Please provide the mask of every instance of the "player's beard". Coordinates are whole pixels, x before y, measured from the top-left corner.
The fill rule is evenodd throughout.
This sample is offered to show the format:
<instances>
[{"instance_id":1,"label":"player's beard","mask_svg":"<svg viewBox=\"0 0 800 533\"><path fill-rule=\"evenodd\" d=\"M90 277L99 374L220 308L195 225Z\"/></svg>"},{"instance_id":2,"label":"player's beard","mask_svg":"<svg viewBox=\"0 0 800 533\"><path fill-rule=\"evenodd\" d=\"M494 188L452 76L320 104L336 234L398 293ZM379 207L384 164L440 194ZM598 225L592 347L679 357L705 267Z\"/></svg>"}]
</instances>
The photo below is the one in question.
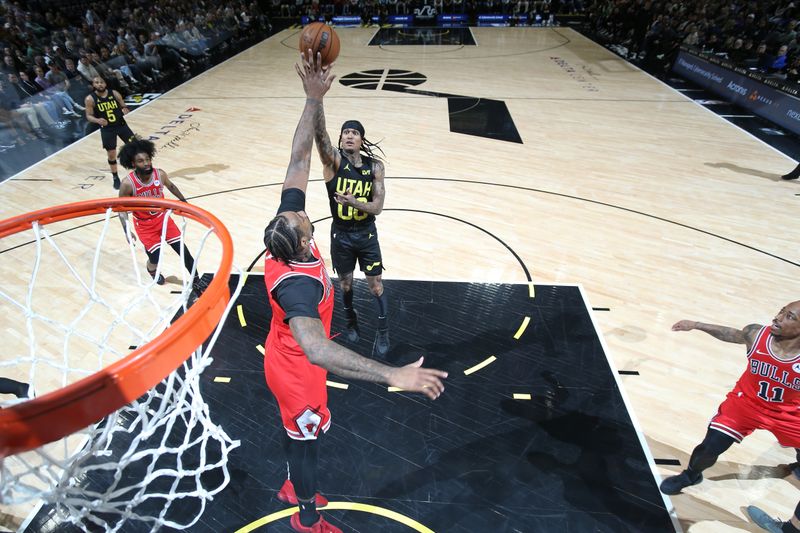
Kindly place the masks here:
<instances>
[{"instance_id":1,"label":"player's beard","mask_svg":"<svg viewBox=\"0 0 800 533\"><path fill-rule=\"evenodd\" d=\"M135 171L136 175L140 178L145 179L149 178L152 174L153 170L152 166L146 169L142 169L136 168Z\"/></svg>"}]
</instances>

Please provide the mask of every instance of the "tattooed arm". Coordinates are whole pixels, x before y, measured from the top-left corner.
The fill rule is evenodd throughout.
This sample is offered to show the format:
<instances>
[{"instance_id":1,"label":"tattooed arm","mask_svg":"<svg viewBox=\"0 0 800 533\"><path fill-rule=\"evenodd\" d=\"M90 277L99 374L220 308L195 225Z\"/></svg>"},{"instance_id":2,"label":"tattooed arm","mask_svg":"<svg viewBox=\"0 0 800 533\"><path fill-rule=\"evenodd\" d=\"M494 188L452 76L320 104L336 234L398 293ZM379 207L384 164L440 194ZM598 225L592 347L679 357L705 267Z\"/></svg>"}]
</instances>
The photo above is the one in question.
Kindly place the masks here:
<instances>
[{"instance_id":1,"label":"tattooed arm","mask_svg":"<svg viewBox=\"0 0 800 533\"><path fill-rule=\"evenodd\" d=\"M755 324L751 324L741 329L686 320L682 320L672 326L672 331L682 331L699 330L707 333L717 339L726 342L738 344L747 344L748 351L752 346L762 326Z\"/></svg>"},{"instance_id":2,"label":"tattooed arm","mask_svg":"<svg viewBox=\"0 0 800 533\"><path fill-rule=\"evenodd\" d=\"M391 367L361 356L354 352L339 345L327 338L321 320L309 317L294 317L289 320L289 325L293 335L311 363L324 368L342 377L382 383L397 387L407 391L420 392L434 400L445 390L441 380L447 376L447 372L426 368L421 368L422 358L411 364L401 367Z\"/></svg>"},{"instance_id":3,"label":"tattooed arm","mask_svg":"<svg viewBox=\"0 0 800 533\"><path fill-rule=\"evenodd\" d=\"M315 110L314 119L314 134L317 147L323 167L323 176L326 182L330 181L334 176L341 161L341 156L338 150L333 147L330 137L327 131L323 105L322 104Z\"/></svg>"}]
</instances>

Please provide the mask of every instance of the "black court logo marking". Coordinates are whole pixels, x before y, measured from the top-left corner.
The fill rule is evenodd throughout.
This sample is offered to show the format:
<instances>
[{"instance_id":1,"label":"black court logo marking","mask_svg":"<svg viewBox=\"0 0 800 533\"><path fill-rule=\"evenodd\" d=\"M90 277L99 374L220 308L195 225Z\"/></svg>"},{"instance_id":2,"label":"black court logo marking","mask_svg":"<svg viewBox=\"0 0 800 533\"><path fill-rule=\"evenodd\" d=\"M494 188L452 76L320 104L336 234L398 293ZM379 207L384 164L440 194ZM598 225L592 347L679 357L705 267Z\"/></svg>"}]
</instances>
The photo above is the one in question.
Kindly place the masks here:
<instances>
[{"instance_id":1,"label":"black court logo marking","mask_svg":"<svg viewBox=\"0 0 800 533\"><path fill-rule=\"evenodd\" d=\"M522 140L504 101L414 89L428 80L423 73L389 68L369 70L347 74L340 79L340 83L345 86L363 90L383 90L448 99L450 129L451 132L522 144Z\"/></svg>"}]
</instances>

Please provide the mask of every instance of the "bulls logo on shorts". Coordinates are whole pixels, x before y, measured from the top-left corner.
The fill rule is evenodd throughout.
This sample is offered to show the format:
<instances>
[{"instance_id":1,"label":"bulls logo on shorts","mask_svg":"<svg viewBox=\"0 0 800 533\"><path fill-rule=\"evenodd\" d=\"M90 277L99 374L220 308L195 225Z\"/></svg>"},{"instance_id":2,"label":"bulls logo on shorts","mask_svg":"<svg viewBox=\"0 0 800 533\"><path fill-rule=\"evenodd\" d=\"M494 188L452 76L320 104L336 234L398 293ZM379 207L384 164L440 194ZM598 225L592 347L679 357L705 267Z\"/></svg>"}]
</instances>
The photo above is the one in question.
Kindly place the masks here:
<instances>
[{"instance_id":1,"label":"bulls logo on shorts","mask_svg":"<svg viewBox=\"0 0 800 533\"><path fill-rule=\"evenodd\" d=\"M320 424L322 420L321 416L310 408L306 408L300 415L295 418L295 423L298 429L305 439L311 439L317 436L320 428Z\"/></svg>"}]
</instances>

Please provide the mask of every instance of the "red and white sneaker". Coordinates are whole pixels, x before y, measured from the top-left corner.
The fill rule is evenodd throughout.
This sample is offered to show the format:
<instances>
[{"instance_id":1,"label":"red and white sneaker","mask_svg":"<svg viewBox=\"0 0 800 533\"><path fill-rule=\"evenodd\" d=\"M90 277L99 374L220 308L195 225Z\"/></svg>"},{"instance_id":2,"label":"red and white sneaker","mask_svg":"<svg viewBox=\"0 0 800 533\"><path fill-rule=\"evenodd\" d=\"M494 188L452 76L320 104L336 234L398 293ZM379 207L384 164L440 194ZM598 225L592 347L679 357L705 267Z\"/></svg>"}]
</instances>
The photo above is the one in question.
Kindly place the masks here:
<instances>
[{"instance_id":1,"label":"red and white sneaker","mask_svg":"<svg viewBox=\"0 0 800 533\"><path fill-rule=\"evenodd\" d=\"M343 533L342 530L332 525L326 521L322 515L319 516L319 520L311 526L304 526L300 521L300 517L299 512L291 516L290 525L295 531L303 533Z\"/></svg>"},{"instance_id":2,"label":"red and white sneaker","mask_svg":"<svg viewBox=\"0 0 800 533\"><path fill-rule=\"evenodd\" d=\"M277 494L277 498L281 501L294 505L298 505L298 501L293 484L289 479L287 479ZM316 492L315 502L318 509L328 505L328 499Z\"/></svg>"}]
</instances>

